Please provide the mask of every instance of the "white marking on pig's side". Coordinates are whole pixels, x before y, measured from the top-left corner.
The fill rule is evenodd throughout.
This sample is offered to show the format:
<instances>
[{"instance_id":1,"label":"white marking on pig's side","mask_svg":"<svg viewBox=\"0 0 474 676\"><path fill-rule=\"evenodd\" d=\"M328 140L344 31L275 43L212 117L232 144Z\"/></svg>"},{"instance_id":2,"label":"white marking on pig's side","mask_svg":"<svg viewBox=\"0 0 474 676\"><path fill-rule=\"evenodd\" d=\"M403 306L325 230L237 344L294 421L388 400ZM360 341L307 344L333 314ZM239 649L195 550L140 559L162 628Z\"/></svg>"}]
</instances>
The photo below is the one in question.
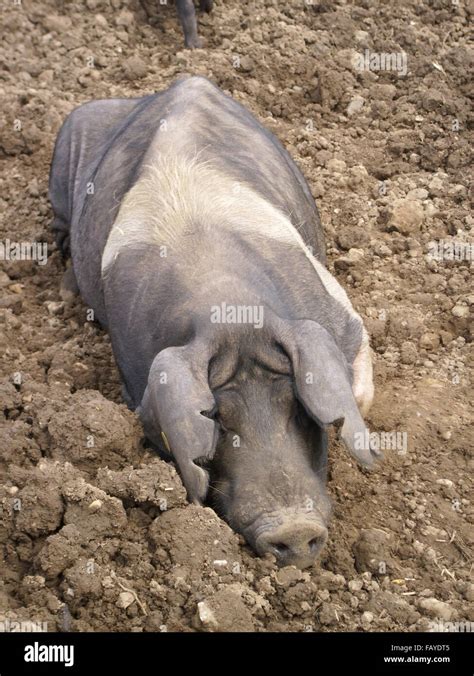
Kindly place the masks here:
<instances>
[{"instance_id":1,"label":"white marking on pig's side","mask_svg":"<svg viewBox=\"0 0 474 676\"><path fill-rule=\"evenodd\" d=\"M334 297L350 314L360 322L362 329L362 338L360 347L353 363L353 382L352 389L357 403L362 415L365 416L368 412L371 406L374 394L372 360L368 334L364 326L361 318L354 309L345 290L323 265L308 251L303 242L306 251L328 293Z\"/></svg>"},{"instance_id":2,"label":"white marking on pig's side","mask_svg":"<svg viewBox=\"0 0 474 676\"><path fill-rule=\"evenodd\" d=\"M102 275L115 259L122 248L128 248L145 243L155 243L161 246L177 245L182 236L197 229L215 231L222 229L245 231L264 238L271 236L289 244L294 243L293 227L285 216L249 186L226 175L206 162L165 154L161 154L144 168L142 175L130 191L125 195L105 246L102 259Z\"/></svg>"},{"instance_id":3,"label":"white marking on pig's side","mask_svg":"<svg viewBox=\"0 0 474 676\"><path fill-rule=\"evenodd\" d=\"M152 146L141 176L124 198L108 238L102 257L102 275L105 275L123 248L128 249L148 243L173 247L178 245L181 238L197 229L215 231L222 229L246 232L254 238L274 238L293 246L300 247L314 268L326 290L349 314L360 322L363 331L361 345L353 364L354 373L353 392L362 413L367 413L373 399L372 367L367 333L360 317L355 311L345 291L338 282L310 251L296 228L287 216L244 182L238 181L197 157L190 159L173 151L157 152Z\"/></svg>"},{"instance_id":4,"label":"white marking on pig's side","mask_svg":"<svg viewBox=\"0 0 474 676\"><path fill-rule=\"evenodd\" d=\"M361 412L362 416L366 416L372 404L374 393L373 374L371 349L369 343L369 336L364 326L363 328L363 335L360 349L353 363L353 368L354 378L352 388L356 401Z\"/></svg>"}]
</instances>

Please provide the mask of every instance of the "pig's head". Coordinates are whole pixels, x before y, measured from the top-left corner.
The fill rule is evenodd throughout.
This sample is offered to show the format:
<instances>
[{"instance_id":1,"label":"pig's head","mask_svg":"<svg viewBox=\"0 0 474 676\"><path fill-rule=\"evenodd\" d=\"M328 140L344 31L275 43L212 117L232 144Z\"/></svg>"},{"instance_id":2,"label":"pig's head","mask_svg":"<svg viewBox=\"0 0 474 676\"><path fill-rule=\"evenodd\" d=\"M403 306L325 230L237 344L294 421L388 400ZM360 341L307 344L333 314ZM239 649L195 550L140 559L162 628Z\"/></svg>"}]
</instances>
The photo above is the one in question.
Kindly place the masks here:
<instances>
[{"instance_id":1,"label":"pig's head","mask_svg":"<svg viewBox=\"0 0 474 676\"><path fill-rule=\"evenodd\" d=\"M243 365L234 378L215 393L217 408L216 419L219 424L221 432L214 459L210 464L211 496L217 509L235 530L241 533L258 554L273 553L281 564L293 564L303 567L311 564L326 541L329 504L325 489L327 454L326 432L308 417L303 407L295 396L289 360L282 355L273 354L260 363L252 362Z\"/></svg>"},{"instance_id":2,"label":"pig's head","mask_svg":"<svg viewBox=\"0 0 474 676\"><path fill-rule=\"evenodd\" d=\"M272 337L246 357L241 351L232 359L230 350L212 348L206 341L195 340L187 346L167 349L158 354L151 368L147 387L139 410L147 436L174 456L191 500L202 503L209 494L218 510L235 530L241 533L260 556L272 552L280 565L293 564L302 568L312 564L326 541L329 504L325 489L327 457L326 425L341 422L341 435L346 445L362 465L373 465L374 453L366 444L366 429L352 393L350 367L329 333L314 321L277 321L272 327Z\"/></svg>"}]
</instances>

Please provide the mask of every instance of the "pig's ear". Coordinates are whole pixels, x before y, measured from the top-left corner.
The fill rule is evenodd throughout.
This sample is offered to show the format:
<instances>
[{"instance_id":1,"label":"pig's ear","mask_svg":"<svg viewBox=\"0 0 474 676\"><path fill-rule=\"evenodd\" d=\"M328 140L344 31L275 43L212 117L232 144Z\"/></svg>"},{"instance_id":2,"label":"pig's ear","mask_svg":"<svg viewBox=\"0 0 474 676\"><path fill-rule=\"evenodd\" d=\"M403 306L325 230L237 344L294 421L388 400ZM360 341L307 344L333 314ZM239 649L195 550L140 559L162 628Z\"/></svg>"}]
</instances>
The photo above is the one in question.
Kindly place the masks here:
<instances>
[{"instance_id":1,"label":"pig's ear","mask_svg":"<svg viewBox=\"0 0 474 676\"><path fill-rule=\"evenodd\" d=\"M280 342L292 360L297 396L309 415L322 426L342 421L341 436L352 455L364 466L371 467L379 453L369 442L369 434L358 408L351 386L352 370L343 354L328 331L320 325L310 320L286 322L280 329Z\"/></svg>"},{"instance_id":2,"label":"pig's ear","mask_svg":"<svg viewBox=\"0 0 474 676\"><path fill-rule=\"evenodd\" d=\"M190 344L184 347L170 347L160 352L155 358L150 369L147 386L141 403L137 410L143 424L146 436L156 445L166 449L174 458L178 466L190 500L197 502L203 501L207 493L209 482L208 473L194 461L201 458L211 459L214 453L218 436L218 430L215 422L202 414L209 413L216 405L208 384L208 360L204 346Z\"/></svg>"}]
</instances>

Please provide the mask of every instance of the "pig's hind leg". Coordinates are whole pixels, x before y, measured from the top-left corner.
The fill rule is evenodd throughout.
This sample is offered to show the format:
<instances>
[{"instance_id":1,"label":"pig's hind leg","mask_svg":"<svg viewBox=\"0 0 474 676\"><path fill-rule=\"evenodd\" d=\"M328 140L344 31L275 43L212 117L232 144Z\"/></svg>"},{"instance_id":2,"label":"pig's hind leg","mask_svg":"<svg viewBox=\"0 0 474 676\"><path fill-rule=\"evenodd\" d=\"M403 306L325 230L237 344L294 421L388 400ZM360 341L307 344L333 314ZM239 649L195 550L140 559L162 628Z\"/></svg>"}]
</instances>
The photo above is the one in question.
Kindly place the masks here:
<instances>
[{"instance_id":1,"label":"pig's hind leg","mask_svg":"<svg viewBox=\"0 0 474 676\"><path fill-rule=\"evenodd\" d=\"M60 285L60 295L62 299L66 301L74 299L79 293L79 289L75 274L72 266L72 262L70 259L69 264L64 273L61 280Z\"/></svg>"},{"instance_id":2,"label":"pig's hind leg","mask_svg":"<svg viewBox=\"0 0 474 676\"><path fill-rule=\"evenodd\" d=\"M70 227L60 216L55 216L51 224L51 228L53 232L55 239L56 244L61 253L64 259L70 257Z\"/></svg>"},{"instance_id":3,"label":"pig's hind leg","mask_svg":"<svg viewBox=\"0 0 474 676\"><path fill-rule=\"evenodd\" d=\"M55 238L56 244L62 255L63 259L66 263L66 269L62 277L60 284L60 295L63 300L71 300L79 294L79 290L76 278L72 264L70 248L70 226L59 216L55 215L51 225L52 230Z\"/></svg>"},{"instance_id":4,"label":"pig's hind leg","mask_svg":"<svg viewBox=\"0 0 474 676\"><path fill-rule=\"evenodd\" d=\"M65 213L64 204L57 198L57 184L53 184L54 188L51 189L50 196L53 208L54 216L51 227L57 247L61 253L63 259L66 263L66 269L61 280L60 287L60 295L63 300L72 300L79 292L78 286L74 271L72 266L70 244L70 225L64 215L60 216L58 212L62 210L63 214ZM62 197L67 194L67 188L64 184Z\"/></svg>"}]
</instances>

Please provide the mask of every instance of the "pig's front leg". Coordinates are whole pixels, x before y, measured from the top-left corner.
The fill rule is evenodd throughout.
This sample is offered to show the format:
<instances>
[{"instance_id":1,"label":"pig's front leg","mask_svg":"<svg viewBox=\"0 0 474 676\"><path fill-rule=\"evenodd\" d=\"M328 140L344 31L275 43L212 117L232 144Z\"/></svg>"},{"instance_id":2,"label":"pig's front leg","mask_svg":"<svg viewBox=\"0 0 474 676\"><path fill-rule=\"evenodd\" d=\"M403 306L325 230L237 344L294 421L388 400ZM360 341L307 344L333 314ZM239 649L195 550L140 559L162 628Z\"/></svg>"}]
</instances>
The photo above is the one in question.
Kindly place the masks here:
<instances>
[{"instance_id":1,"label":"pig's front leg","mask_svg":"<svg viewBox=\"0 0 474 676\"><path fill-rule=\"evenodd\" d=\"M185 37L185 46L190 49L199 48L201 47L201 41L197 33L197 23L195 9L193 0L176 0L177 9Z\"/></svg>"}]
</instances>

